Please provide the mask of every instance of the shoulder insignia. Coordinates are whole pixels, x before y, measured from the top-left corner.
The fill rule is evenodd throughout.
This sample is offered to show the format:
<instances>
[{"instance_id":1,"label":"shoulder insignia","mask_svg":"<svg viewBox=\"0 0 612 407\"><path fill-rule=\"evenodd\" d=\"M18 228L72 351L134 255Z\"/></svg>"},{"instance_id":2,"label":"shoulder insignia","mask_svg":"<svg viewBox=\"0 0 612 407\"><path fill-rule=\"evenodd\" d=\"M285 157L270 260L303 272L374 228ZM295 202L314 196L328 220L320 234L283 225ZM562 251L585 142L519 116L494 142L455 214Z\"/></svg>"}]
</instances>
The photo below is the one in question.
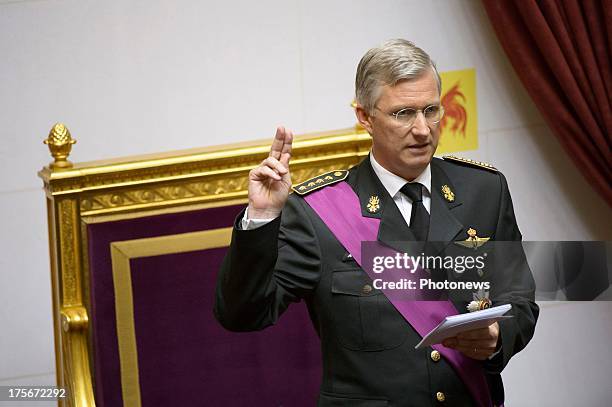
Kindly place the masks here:
<instances>
[{"instance_id":1,"label":"shoulder insignia","mask_svg":"<svg viewBox=\"0 0 612 407\"><path fill-rule=\"evenodd\" d=\"M495 167L487 163L464 158L451 155L445 155L442 159L449 161L461 163L486 169L495 172L499 171Z\"/></svg>"},{"instance_id":2,"label":"shoulder insignia","mask_svg":"<svg viewBox=\"0 0 612 407\"><path fill-rule=\"evenodd\" d=\"M313 191L338 182L344 180L348 175L348 170L334 170L329 172L316 176L292 187L293 191L300 195L305 195Z\"/></svg>"}]
</instances>

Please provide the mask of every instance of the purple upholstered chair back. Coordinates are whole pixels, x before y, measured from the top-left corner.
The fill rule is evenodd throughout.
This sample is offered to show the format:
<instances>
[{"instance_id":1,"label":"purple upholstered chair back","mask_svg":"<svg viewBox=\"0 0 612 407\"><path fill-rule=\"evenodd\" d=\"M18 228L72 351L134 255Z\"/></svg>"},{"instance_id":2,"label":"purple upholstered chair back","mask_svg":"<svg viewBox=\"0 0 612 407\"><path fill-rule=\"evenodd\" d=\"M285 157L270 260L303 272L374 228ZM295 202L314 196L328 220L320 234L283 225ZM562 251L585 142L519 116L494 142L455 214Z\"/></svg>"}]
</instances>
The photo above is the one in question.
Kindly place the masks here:
<instances>
[{"instance_id":1,"label":"purple upholstered chair back","mask_svg":"<svg viewBox=\"0 0 612 407\"><path fill-rule=\"evenodd\" d=\"M220 247L188 251L171 237L194 232L219 230L231 226L241 207L229 206L90 224L86 227L89 250L91 321L94 350L93 370L97 406L108 407L137 404L132 397L136 392L141 406L312 406L316 404L321 373L319 342L310 321L304 304L292 305L277 325L260 332L236 333L226 331L214 320L213 309L216 276L226 248ZM112 258L113 246L126 241L142 245L155 241L164 250L128 259L120 271L119 260Z\"/></svg>"}]
</instances>

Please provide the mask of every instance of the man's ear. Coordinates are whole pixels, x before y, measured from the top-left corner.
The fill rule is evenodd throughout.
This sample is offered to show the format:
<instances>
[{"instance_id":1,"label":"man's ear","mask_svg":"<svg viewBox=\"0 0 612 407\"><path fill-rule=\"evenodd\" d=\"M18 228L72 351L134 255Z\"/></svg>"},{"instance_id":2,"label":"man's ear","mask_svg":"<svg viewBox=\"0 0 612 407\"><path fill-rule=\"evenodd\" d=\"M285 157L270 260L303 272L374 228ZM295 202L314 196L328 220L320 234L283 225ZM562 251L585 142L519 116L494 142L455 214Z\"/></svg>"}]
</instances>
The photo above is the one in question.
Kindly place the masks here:
<instances>
[{"instance_id":1,"label":"man's ear","mask_svg":"<svg viewBox=\"0 0 612 407\"><path fill-rule=\"evenodd\" d=\"M362 106L358 105L355 107L355 111L356 117L358 121L368 132L368 133L372 134L372 125L371 120L372 118L369 114Z\"/></svg>"}]
</instances>

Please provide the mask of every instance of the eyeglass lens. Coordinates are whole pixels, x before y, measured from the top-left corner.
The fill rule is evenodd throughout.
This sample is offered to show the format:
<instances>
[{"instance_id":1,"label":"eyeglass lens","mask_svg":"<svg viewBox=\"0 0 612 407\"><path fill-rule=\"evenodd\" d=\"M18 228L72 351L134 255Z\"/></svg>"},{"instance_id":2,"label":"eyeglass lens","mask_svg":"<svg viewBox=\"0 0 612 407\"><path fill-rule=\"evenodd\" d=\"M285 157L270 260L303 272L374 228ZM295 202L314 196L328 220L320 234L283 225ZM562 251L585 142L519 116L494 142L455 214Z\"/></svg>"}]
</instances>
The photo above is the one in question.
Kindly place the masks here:
<instances>
[{"instance_id":1,"label":"eyeglass lens","mask_svg":"<svg viewBox=\"0 0 612 407\"><path fill-rule=\"evenodd\" d=\"M423 109L423 114L426 120L430 123L437 123L441 118L441 110L440 106L436 105L432 105ZM396 112L394 115L396 119L405 123L412 123L416 118L418 110L410 108L406 108Z\"/></svg>"}]
</instances>

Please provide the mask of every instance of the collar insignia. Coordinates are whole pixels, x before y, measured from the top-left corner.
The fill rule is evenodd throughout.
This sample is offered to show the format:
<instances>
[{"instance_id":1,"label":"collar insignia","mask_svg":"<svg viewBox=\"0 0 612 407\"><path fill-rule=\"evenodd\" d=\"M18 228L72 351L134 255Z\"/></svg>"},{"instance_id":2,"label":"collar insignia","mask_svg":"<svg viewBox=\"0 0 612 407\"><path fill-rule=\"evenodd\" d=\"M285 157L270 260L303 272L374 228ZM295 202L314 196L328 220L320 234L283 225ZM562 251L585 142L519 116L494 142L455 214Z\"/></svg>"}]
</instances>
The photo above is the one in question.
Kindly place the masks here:
<instances>
[{"instance_id":1,"label":"collar insignia","mask_svg":"<svg viewBox=\"0 0 612 407\"><path fill-rule=\"evenodd\" d=\"M368 211L371 213L376 213L380 208L380 201L378 196L375 195L371 195L369 199L367 206Z\"/></svg>"},{"instance_id":2,"label":"collar insignia","mask_svg":"<svg viewBox=\"0 0 612 407\"><path fill-rule=\"evenodd\" d=\"M455 199L455 195L453 191L451 190L449 186L445 184L445 185L442 186L441 190L445 199L449 202L453 202Z\"/></svg>"}]
</instances>

